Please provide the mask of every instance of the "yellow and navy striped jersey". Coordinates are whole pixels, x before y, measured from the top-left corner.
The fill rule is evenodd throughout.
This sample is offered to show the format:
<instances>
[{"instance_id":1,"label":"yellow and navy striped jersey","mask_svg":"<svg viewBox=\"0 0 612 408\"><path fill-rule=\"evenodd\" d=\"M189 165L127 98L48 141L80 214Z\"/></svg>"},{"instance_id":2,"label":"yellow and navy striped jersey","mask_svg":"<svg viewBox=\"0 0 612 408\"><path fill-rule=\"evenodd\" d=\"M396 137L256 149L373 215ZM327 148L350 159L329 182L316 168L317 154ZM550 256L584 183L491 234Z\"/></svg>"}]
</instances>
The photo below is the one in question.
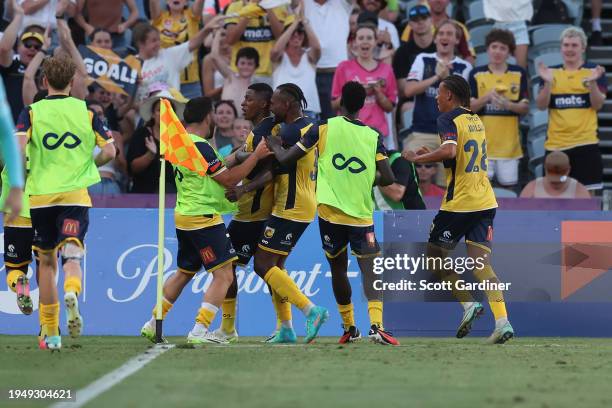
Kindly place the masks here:
<instances>
[{"instance_id":1,"label":"yellow and navy striped jersey","mask_svg":"<svg viewBox=\"0 0 612 408\"><path fill-rule=\"evenodd\" d=\"M487 144L484 125L477 115L465 108L459 107L441 115L437 120L438 130L442 144L451 143L456 144L456 158L443 161L446 173L447 189L442 203L441 210L452 212L472 212L495 208L497 204L493 190L487 175Z\"/></svg>"},{"instance_id":2,"label":"yellow and navy striped jersey","mask_svg":"<svg viewBox=\"0 0 612 408\"><path fill-rule=\"evenodd\" d=\"M549 108L549 120L547 138L545 145L546 150L564 150L579 146L598 143L597 126L597 112L591 106L590 93L584 82L585 79L592 75L591 69L597 66L587 62L579 70L573 71L566 70L562 65L552 66L553 78ZM601 92L607 93L607 81L604 74L597 81L597 85Z\"/></svg>"},{"instance_id":3,"label":"yellow and navy striped jersey","mask_svg":"<svg viewBox=\"0 0 612 408\"><path fill-rule=\"evenodd\" d=\"M91 199L86 188L74 191L59 193L30 196L30 207L33 208L60 205L92 206ZM103 148L106 144L114 142L110 131L97 116L94 112L89 110L89 117L91 126L96 139L96 145ZM32 135L33 124L35 123L35 117L32 109L27 105L19 115L16 125L16 134L24 136L29 141ZM67 98L69 96L61 95L52 95L45 98L50 100Z\"/></svg>"},{"instance_id":4,"label":"yellow and navy striped jersey","mask_svg":"<svg viewBox=\"0 0 612 408\"><path fill-rule=\"evenodd\" d=\"M235 214L234 219L245 222L266 220L272 212L272 207L274 199L274 183L270 182L260 189L246 193L238 200L238 212ZM263 138L270 135L274 136L278 135L281 125L276 123L274 117L267 117L260 122L249 134L245 142L245 151L252 153ZM242 185L246 185L252 181L261 171L263 163L258 163L248 176L242 181Z\"/></svg>"},{"instance_id":5,"label":"yellow and navy striped jersey","mask_svg":"<svg viewBox=\"0 0 612 408\"><path fill-rule=\"evenodd\" d=\"M318 207L319 217L331 223L338 224L356 226L368 226L373 224L373 218L358 218L348 215L338 208L321 203ZM299 147L306 152L309 152L317 147L319 156L324 152L328 136L328 126L326 120L312 127L302 138L298 143ZM387 159L387 153L383 143L384 135L377 131L378 135L378 140L376 152L376 161ZM356 126L368 126L359 120L352 120L343 116L343 118L348 122Z\"/></svg>"},{"instance_id":6,"label":"yellow and navy striped jersey","mask_svg":"<svg viewBox=\"0 0 612 408\"><path fill-rule=\"evenodd\" d=\"M517 159L523 156L520 139L519 128L519 114L497 106L488 102L478 113L487 131L487 151L489 159ZM469 82L473 98L479 98L494 90L512 102L528 101L528 88L526 72L518 65L508 65L506 72L502 74L497 74L490 71L487 65L477 67L470 73Z\"/></svg>"},{"instance_id":7,"label":"yellow and navy striped jersey","mask_svg":"<svg viewBox=\"0 0 612 408\"><path fill-rule=\"evenodd\" d=\"M301 222L311 222L314 218L316 211L316 196L315 192L317 169L317 149L313 149L296 162L285 166L279 164L275 170L274 185L274 201L272 215L284 219ZM311 128L312 124L307 118L301 117L292 123L282 125L279 134L283 148L289 148L299 142L304 134Z\"/></svg>"}]
</instances>

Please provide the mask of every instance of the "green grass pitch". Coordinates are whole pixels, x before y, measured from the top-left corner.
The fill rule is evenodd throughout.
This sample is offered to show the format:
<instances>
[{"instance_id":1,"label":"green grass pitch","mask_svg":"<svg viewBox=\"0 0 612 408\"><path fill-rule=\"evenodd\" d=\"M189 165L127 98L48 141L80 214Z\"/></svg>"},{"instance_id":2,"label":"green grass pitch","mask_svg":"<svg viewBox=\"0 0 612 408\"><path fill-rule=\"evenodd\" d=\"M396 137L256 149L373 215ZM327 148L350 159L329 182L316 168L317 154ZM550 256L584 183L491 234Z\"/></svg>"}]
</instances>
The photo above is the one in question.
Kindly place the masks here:
<instances>
[{"instance_id":1,"label":"green grass pitch","mask_svg":"<svg viewBox=\"0 0 612 408\"><path fill-rule=\"evenodd\" d=\"M288 407L454 407L612 407L611 364L612 340L573 338L518 338L503 346L485 346L481 338L452 339L448 338L401 338L401 347L387 347L364 342L348 345L336 345L336 338L322 338L312 345L278 346L262 345L257 338L241 338L238 344L227 346L209 346L194 349L184 347L184 338L170 338L178 347L158 357L142 369L90 402L86 407ZM34 337L18 336L0 336L0 372L1 406L29 407L48 406L49 402L8 402L5 390L12 388L84 387L150 347L144 339L131 337L86 337L76 340L64 338L64 347L60 353L37 350Z\"/></svg>"}]
</instances>

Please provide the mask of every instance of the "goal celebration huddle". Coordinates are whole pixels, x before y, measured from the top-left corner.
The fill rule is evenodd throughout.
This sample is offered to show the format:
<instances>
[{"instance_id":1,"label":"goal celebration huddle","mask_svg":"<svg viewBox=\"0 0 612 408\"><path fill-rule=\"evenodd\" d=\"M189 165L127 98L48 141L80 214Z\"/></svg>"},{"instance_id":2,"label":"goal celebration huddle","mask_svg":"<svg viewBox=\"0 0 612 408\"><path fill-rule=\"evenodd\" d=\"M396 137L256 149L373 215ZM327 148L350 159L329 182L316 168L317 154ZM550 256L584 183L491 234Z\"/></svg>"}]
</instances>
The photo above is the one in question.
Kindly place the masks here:
<instances>
[{"instance_id":1,"label":"goal celebration huddle","mask_svg":"<svg viewBox=\"0 0 612 408\"><path fill-rule=\"evenodd\" d=\"M223 344L239 341L236 329L238 291L235 266L253 263L254 272L268 285L277 320L276 330L265 342L274 344L298 342L297 334L304 334L303 342L311 343L334 311L324 306L335 303L343 325L338 343L350 343L365 337L378 344L400 345L383 323L384 291L373 283L381 277L374 272L374 259L384 255L374 231L373 187L393 185L395 179L381 133L357 119L370 91L357 82L347 82L342 88L339 116L320 121L306 116L307 105L303 90L291 82L273 88L263 83L250 84L241 105L244 118L255 125L243 144L224 158L209 141L213 135L213 103L207 96L190 99L180 113L161 92L151 108L162 124L179 135L194 166L170 157L177 144L169 142L164 157L172 164L177 193L174 221L178 243L177 271L164 282L160 305L151 303L152 315L143 317L142 336L156 342L156 311L160 306L162 319L172 319L172 307L195 274L212 273L212 280L194 317L194 325L187 335L187 344ZM69 96L76 68L72 61L62 56L45 59L43 80L50 91L23 110L14 128L26 171L22 200L18 166L6 166L2 174L6 279L23 314L34 312L26 270L34 260L39 291L39 348L61 350L60 308L66 312L69 336L79 337L88 321L79 308L83 277L82 266L92 203L87 188L101 180L97 168L115 158L116 148L110 131L84 101ZM500 283L489 261L497 201L487 175L486 131L479 117L470 111L470 88L466 79L452 74L440 82L436 103L441 113L436 122L442 145L433 151L425 147L402 151L403 158L413 163L442 162L446 171L447 187L440 210L434 220L428 238L427 257L446 257L463 238L470 258L485 260L471 270L478 281ZM303 245L314 251L320 245L329 264L334 298L324 305L312 303L289 275L284 265L295 247ZM484 285L495 323L489 342L502 344L514 336L499 285ZM358 262L370 325L362 334L356 323L348 271L348 247ZM453 294L462 307L456 337L465 337L485 308L468 291L455 288ZM314 217L318 217L320 243L299 240ZM459 279L456 272L434 267L428 270L440 281L454 283ZM292 326L292 312L303 312L306 320L305 332ZM60 262L63 270L63 299L61 303L56 284ZM210 327L217 314L222 314L220 327ZM232 213L232 221L226 226L221 216Z\"/></svg>"}]
</instances>

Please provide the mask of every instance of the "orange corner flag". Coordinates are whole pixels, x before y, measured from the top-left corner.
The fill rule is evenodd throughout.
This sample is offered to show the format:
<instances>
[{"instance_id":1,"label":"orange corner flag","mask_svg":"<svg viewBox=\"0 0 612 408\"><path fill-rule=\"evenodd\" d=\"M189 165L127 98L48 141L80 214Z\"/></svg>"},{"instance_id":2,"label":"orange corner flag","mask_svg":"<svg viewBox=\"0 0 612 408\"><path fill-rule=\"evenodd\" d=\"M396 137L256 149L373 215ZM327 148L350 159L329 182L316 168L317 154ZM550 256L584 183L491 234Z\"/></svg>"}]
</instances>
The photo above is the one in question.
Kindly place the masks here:
<instances>
[{"instance_id":1,"label":"orange corner flag","mask_svg":"<svg viewBox=\"0 0 612 408\"><path fill-rule=\"evenodd\" d=\"M173 110L169 101L165 99L161 99L160 114L160 150L165 159L173 164L184 167L197 173L202 176L206 175L208 167L208 163L200 153L179 119Z\"/></svg>"}]
</instances>

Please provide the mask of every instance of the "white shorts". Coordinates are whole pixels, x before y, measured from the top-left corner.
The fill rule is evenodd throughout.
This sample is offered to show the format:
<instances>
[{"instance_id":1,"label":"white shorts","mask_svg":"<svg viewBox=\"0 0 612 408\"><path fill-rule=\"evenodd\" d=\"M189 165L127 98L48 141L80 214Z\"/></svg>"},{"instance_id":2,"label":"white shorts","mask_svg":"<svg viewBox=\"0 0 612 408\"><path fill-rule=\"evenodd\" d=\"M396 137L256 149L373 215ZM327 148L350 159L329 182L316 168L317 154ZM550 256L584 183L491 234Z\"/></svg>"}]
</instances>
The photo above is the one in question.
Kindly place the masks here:
<instances>
[{"instance_id":1,"label":"white shorts","mask_svg":"<svg viewBox=\"0 0 612 408\"><path fill-rule=\"evenodd\" d=\"M504 29L509 31L513 33L515 40L516 45L529 45L530 42L527 27L525 21L515 21L511 22L495 22L494 28Z\"/></svg>"},{"instance_id":2,"label":"white shorts","mask_svg":"<svg viewBox=\"0 0 612 408\"><path fill-rule=\"evenodd\" d=\"M488 169L487 167L488 176L491 180L495 177L500 185L505 186L510 186L518 184L518 171L519 159L488 159Z\"/></svg>"}]
</instances>

